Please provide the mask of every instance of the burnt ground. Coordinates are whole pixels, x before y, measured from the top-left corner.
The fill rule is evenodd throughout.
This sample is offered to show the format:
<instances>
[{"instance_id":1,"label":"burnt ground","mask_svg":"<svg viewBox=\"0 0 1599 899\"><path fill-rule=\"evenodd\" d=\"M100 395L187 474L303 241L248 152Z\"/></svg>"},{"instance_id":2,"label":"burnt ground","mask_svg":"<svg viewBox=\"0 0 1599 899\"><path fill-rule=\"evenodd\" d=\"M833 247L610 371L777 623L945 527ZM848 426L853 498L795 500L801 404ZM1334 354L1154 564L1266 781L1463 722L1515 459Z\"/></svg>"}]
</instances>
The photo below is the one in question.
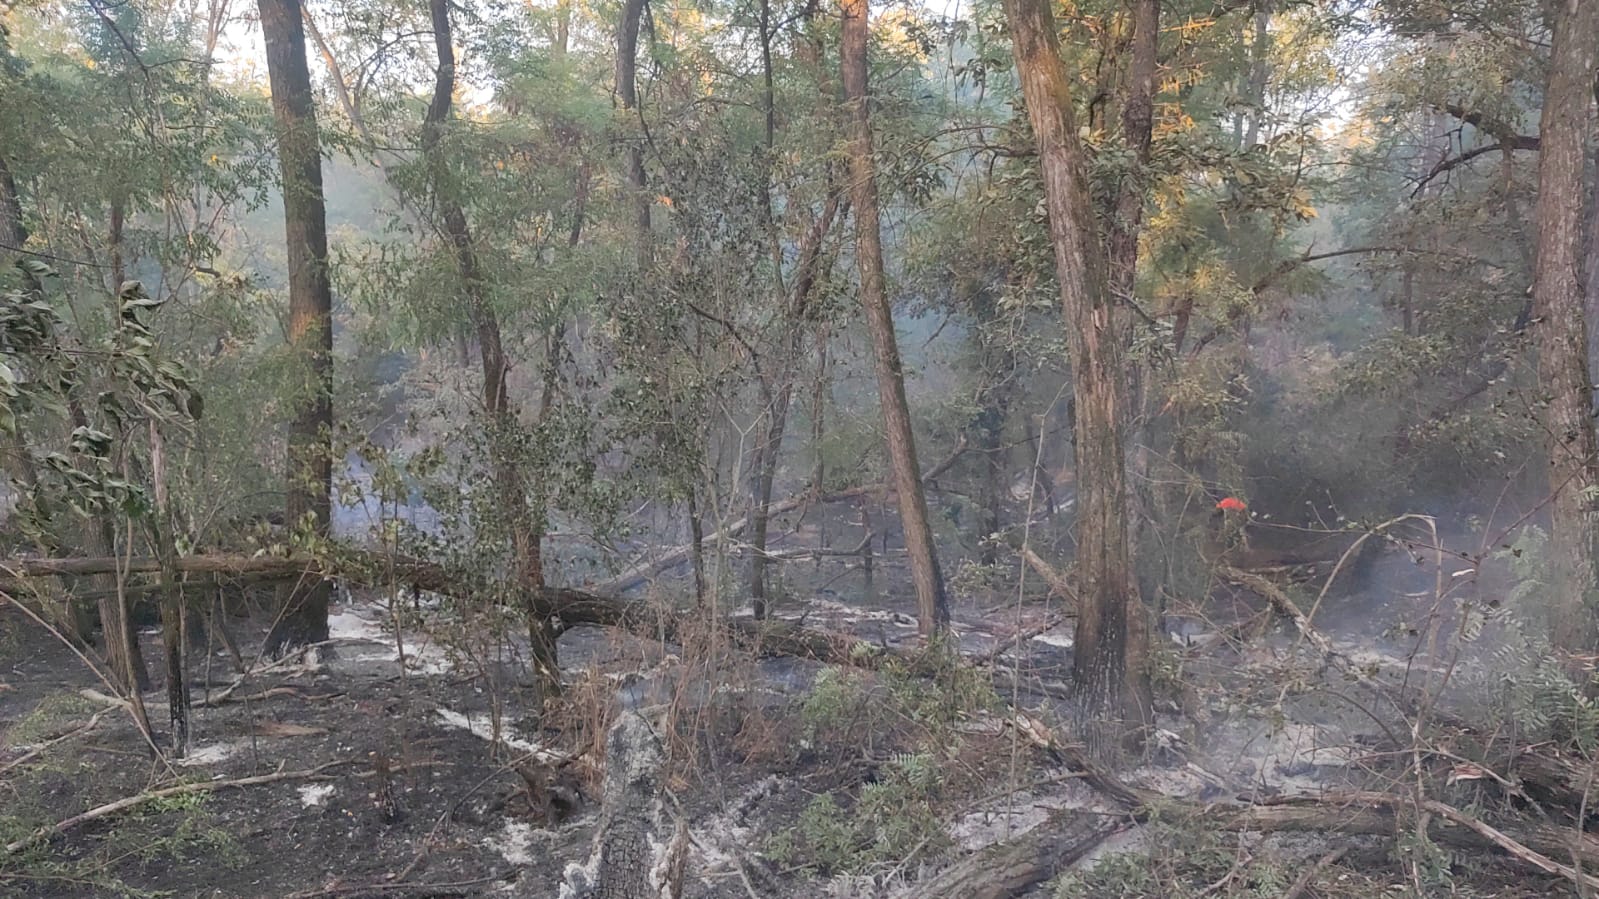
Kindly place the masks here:
<instances>
[{"instance_id":1,"label":"burnt ground","mask_svg":"<svg viewBox=\"0 0 1599 899\"><path fill-rule=\"evenodd\" d=\"M655 708L671 751L669 786L694 837L687 897L791 897L916 895L914 882L964 852L1035 826L1052 810L1115 811L1006 721L1005 704L1051 724L1067 717L1059 696L1069 662L1070 622L1042 630L1061 613L1058 602L1010 595L958 603L955 629L968 656L997 658L1021 674L996 679L1003 697L954 698L957 708L936 725L928 697L874 675L847 675L856 693L825 702L814 664L784 659L757 661L696 647L663 647L607 632L574 629L561 637L568 688L540 725L530 724L516 640L421 609L428 626L405 628L403 674L385 609L372 597L354 596L334 610L334 657L317 665L282 665L251 675L220 705L196 708L189 758L155 764L124 709L108 705L101 686L69 650L10 609L0 610L0 837L12 842L38 828L153 787L317 771L312 775L160 799L70 829L0 861L0 895L26 897L149 895L256 897L389 895L554 897L564 865L587 857L597 812L599 761L593 747L607 717L623 706ZM1154 759L1125 771L1129 782L1206 802L1235 793L1306 794L1370 781L1360 755L1375 729L1366 716L1309 691L1283 689L1294 640L1268 621L1259 600L1233 591L1216 596L1173 627L1168 707ZM814 812L818 796L837 795L843 820L872 815L863 787L892 783L915 752L937 757L940 786L902 801L912 834L891 859L854 847L847 867ZM849 629L872 643L906 643L915 627L892 591L867 610L818 595L788 611L813 625ZM1414 619L1416 609L1361 610L1355 593L1326 620L1348 620L1346 648L1396 660L1395 671L1414 670L1403 628L1390 641L1375 621ZM1392 846L1372 840L1304 895L1371 896L1404 883L1389 867ZM1456 895L1561 895L1557 880L1526 881L1463 858L1473 877ZM1264 839L1236 851L1236 859L1281 856L1284 871L1325 853L1324 842ZM235 682L221 652L195 665L196 703ZM1169 833L1131 826L1101 850L1157 851ZM166 736L165 698L158 688L145 697L159 738ZM242 646L259 645L264 621L233 621ZM144 653L159 677L161 650L153 633L144 634ZM527 765L528 753L576 762Z\"/></svg>"}]
</instances>

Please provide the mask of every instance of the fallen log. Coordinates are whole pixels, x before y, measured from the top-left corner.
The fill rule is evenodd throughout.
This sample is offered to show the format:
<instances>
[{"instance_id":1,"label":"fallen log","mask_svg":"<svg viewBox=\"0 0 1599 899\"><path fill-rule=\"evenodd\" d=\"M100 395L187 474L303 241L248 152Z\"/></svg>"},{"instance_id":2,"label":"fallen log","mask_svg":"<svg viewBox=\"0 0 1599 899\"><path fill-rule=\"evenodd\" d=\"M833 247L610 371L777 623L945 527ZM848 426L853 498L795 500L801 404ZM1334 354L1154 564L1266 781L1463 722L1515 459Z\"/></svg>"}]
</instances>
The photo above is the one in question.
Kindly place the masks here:
<instances>
[{"instance_id":1,"label":"fallen log","mask_svg":"<svg viewBox=\"0 0 1599 899\"><path fill-rule=\"evenodd\" d=\"M398 582L424 591L462 598L480 597L487 586L426 560L380 554L346 547L330 558L223 555L189 555L173 560L178 572L223 574L237 576L330 577L365 586L384 586ZM728 619L719 623L733 644L762 656L793 656L834 664L874 668L884 657L899 654L847 634L818 630L776 620ZM616 597L570 588L545 588L532 605L538 614L559 619L564 626L587 625L619 628L649 639L678 643L685 632L683 620L671 611L647 600ZM159 571L160 565L155 557L61 559L17 559L0 562L0 590L33 578Z\"/></svg>"},{"instance_id":2,"label":"fallen log","mask_svg":"<svg viewBox=\"0 0 1599 899\"><path fill-rule=\"evenodd\" d=\"M914 884L899 894L903 899L1005 899L1019 895L1061 873L1127 825L1126 821L1085 812L1065 811L1054 813L1049 820L1013 839L989 846L937 874L929 881Z\"/></svg>"},{"instance_id":3,"label":"fallen log","mask_svg":"<svg viewBox=\"0 0 1599 899\"><path fill-rule=\"evenodd\" d=\"M905 895L944 899L972 896L999 899L1016 896L1058 874L1128 823L1156 817L1229 833L1319 833L1396 838L1405 825L1397 811L1414 806L1412 797L1372 792L1352 792L1313 797L1278 798L1251 804L1202 804L1166 799L1147 802L1117 817L1081 810L1060 810L1031 830L976 852ZM1599 878L1584 872L1599 865L1599 837L1536 821L1496 827L1441 802L1424 798L1420 809L1430 815L1428 837L1441 845L1472 852L1497 851L1522 866L1592 888L1599 888ZM1123 799L1144 793L1125 788L1111 793ZM1557 860L1574 860L1580 868Z\"/></svg>"},{"instance_id":4,"label":"fallen log","mask_svg":"<svg viewBox=\"0 0 1599 899\"><path fill-rule=\"evenodd\" d=\"M1428 837L1441 844L1474 851L1496 850L1547 875L1561 877L1591 889L1599 888L1599 878L1554 859L1561 858L1577 861L1583 869L1599 866L1599 838L1571 827L1562 827L1539 822L1519 823L1498 828L1438 800L1421 799L1420 810L1431 815ZM1217 829L1235 832L1278 832L1291 831L1398 836L1401 827L1398 810L1416 806L1413 797L1364 791L1311 797L1297 797L1238 807L1218 806L1193 811L1193 817Z\"/></svg>"}]
</instances>

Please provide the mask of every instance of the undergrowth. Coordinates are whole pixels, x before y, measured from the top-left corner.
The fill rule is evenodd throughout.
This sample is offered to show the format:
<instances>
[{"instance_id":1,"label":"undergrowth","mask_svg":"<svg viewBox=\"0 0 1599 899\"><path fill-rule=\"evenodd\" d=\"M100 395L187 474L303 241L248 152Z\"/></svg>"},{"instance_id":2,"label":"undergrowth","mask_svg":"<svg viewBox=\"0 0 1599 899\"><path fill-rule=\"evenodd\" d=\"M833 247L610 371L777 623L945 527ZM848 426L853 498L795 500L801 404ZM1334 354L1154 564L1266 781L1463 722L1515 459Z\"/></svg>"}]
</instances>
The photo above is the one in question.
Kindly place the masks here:
<instances>
[{"instance_id":1,"label":"undergrowth","mask_svg":"<svg viewBox=\"0 0 1599 899\"><path fill-rule=\"evenodd\" d=\"M985 674L961 663L950 648L936 644L915 660L887 660L876 673L832 667L821 672L798 712L805 745L816 751L831 750L842 762L852 755L876 775L854 791L834 790L814 796L793 825L772 835L764 846L765 855L779 866L821 874L857 873L906 863L911 857L944 849L949 841L939 806L963 740L957 725L965 719L998 711L1003 705Z\"/></svg>"}]
</instances>

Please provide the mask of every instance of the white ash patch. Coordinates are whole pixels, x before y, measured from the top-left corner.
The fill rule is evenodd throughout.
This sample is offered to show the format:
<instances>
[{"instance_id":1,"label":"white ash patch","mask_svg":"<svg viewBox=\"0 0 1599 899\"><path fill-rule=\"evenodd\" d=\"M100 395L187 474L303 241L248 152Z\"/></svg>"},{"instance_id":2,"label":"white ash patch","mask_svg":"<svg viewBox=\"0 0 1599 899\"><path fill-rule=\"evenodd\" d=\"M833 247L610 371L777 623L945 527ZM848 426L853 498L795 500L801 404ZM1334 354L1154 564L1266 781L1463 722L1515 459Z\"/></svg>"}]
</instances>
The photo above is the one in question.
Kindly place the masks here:
<instances>
[{"instance_id":1,"label":"white ash patch","mask_svg":"<svg viewBox=\"0 0 1599 899\"><path fill-rule=\"evenodd\" d=\"M496 742L492 721L486 716L475 718L447 708L435 709L436 715L440 722L448 726L462 729L488 742ZM565 762L567 757L549 750L539 744L515 736L507 732L507 728L502 726L498 739L500 744L517 751L529 754L543 761L554 762Z\"/></svg>"},{"instance_id":2,"label":"white ash patch","mask_svg":"<svg viewBox=\"0 0 1599 899\"><path fill-rule=\"evenodd\" d=\"M243 744L227 742L222 742L194 748L182 759L175 760L175 764L188 767L215 764L226 760L241 750Z\"/></svg>"},{"instance_id":3,"label":"white ash patch","mask_svg":"<svg viewBox=\"0 0 1599 899\"><path fill-rule=\"evenodd\" d=\"M343 643L364 642L383 644L389 642L389 637L378 623L358 613L352 608L346 608L330 614L328 620L329 638L334 641Z\"/></svg>"},{"instance_id":4,"label":"white ash patch","mask_svg":"<svg viewBox=\"0 0 1599 899\"><path fill-rule=\"evenodd\" d=\"M453 667L444 653L435 643L410 641L402 634L399 647L390 632L385 629L382 621L362 612L369 612L379 617L386 611L380 606L368 606L358 610L355 606L342 609L329 615L329 633L331 641L342 644L373 644L384 648L378 651L369 651L349 656L344 661L400 663L402 646L405 668L426 675L437 675L449 673Z\"/></svg>"},{"instance_id":5,"label":"white ash patch","mask_svg":"<svg viewBox=\"0 0 1599 899\"><path fill-rule=\"evenodd\" d=\"M1093 868L1099 861L1112 854L1135 852L1147 853L1149 848L1145 830L1141 825L1113 834L1093 848L1070 867L1084 870Z\"/></svg>"},{"instance_id":6,"label":"white ash patch","mask_svg":"<svg viewBox=\"0 0 1599 899\"><path fill-rule=\"evenodd\" d=\"M1074 645L1074 641L1071 635L1063 633L1046 633L1037 635L1032 638L1034 641L1061 648L1072 648Z\"/></svg>"},{"instance_id":7,"label":"white ash patch","mask_svg":"<svg viewBox=\"0 0 1599 899\"><path fill-rule=\"evenodd\" d=\"M886 623L905 628L917 628L917 620L912 616L897 611L865 609L825 598L813 597L806 602L808 609L798 612L779 615L786 620L799 620L803 618L812 621L820 621L834 625L843 624L856 624L869 621Z\"/></svg>"},{"instance_id":8,"label":"white ash patch","mask_svg":"<svg viewBox=\"0 0 1599 899\"><path fill-rule=\"evenodd\" d=\"M485 839L485 845L497 852L510 864L519 866L530 864L533 860L533 847L534 827L528 822L506 821L501 834Z\"/></svg>"},{"instance_id":9,"label":"white ash patch","mask_svg":"<svg viewBox=\"0 0 1599 899\"><path fill-rule=\"evenodd\" d=\"M1230 747L1211 753L1214 764L1206 766L1214 771L1219 770L1227 776L1241 778L1247 786L1270 787L1291 795L1320 794L1336 784L1342 773L1356 764L1357 752L1338 729L1299 722L1289 721L1275 726L1267 725L1245 730L1227 741Z\"/></svg>"},{"instance_id":10,"label":"white ash patch","mask_svg":"<svg viewBox=\"0 0 1599 899\"><path fill-rule=\"evenodd\" d=\"M727 806L726 810L708 819L701 831L702 836L691 841L692 851L699 855L701 861L693 867L703 874L721 870L738 868L737 855L739 848L754 844L750 816L757 805L777 792L783 781L778 775L769 775L753 785Z\"/></svg>"},{"instance_id":11,"label":"white ash patch","mask_svg":"<svg viewBox=\"0 0 1599 899\"><path fill-rule=\"evenodd\" d=\"M331 784L308 784L300 787L298 791L303 807L310 808L323 806L328 798L334 793L335 787Z\"/></svg>"}]
</instances>

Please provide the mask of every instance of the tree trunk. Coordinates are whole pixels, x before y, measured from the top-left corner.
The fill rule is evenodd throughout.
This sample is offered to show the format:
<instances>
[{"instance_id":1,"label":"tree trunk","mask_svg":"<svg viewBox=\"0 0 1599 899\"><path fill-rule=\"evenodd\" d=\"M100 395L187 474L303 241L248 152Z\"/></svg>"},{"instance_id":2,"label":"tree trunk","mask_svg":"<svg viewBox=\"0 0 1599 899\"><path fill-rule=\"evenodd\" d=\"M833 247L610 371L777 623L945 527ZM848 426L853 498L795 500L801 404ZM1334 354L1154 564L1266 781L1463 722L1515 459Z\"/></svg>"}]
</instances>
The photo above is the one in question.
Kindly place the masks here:
<instances>
[{"instance_id":1,"label":"tree trunk","mask_svg":"<svg viewBox=\"0 0 1599 899\"><path fill-rule=\"evenodd\" d=\"M985 565L995 565L999 559L999 544L989 536L1000 533L1004 520L1004 508L1009 486L1006 482L1008 462L1004 444L1004 433L1016 392L1016 353L1009 334L995 334L1000 319L997 300L985 291L973 305L978 325L973 334L979 342L978 352L982 383L978 396L978 409L971 426L975 439L974 448L982 460L981 509L977 519L979 562Z\"/></svg>"},{"instance_id":2,"label":"tree trunk","mask_svg":"<svg viewBox=\"0 0 1599 899\"><path fill-rule=\"evenodd\" d=\"M1137 270L1153 130L1155 77L1158 63L1159 0L1134 0L1131 57L1126 79L1121 124L1124 143L1133 154L1133 167L1122 177L1111 225L1108 246L1116 327L1124 346L1130 345L1130 311L1119 308L1123 303L1131 309L1136 303ZM1130 553L1135 553L1155 521L1156 503L1149 475L1153 455L1149 448L1153 411L1145 382L1154 372L1135 362L1129 369L1127 416L1138 415L1137 423L1131 423L1134 477L1129 487L1128 500L1134 504ZM1133 703L1143 710L1152 706L1148 664L1148 612L1136 595L1128 608L1125 666ZM1148 567L1142 581L1135 582L1143 596L1159 595ZM1260 87L1263 96L1265 75L1264 54L1258 59ZM1257 20L1257 40L1264 41L1265 19ZM1135 561L1129 563L1136 575L1138 571ZM1082 470L1082 476L1092 477L1090 470Z\"/></svg>"},{"instance_id":3,"label":"tree trunk","mask_svg":"<svg viewBox=\"0 0 1599 899\"><path fill-rule=\"evenodd\" d=\"M1265 110L1265 97L1269 75L1269 57L1271 46L1269 29L1272 12L1272 0L1263 0L1256 5L1250 49L1250 59L1246 99L1248 103L1248 127L1240 149L1247 150L1258 142Z\"/></svg>"},{"instance_id":4,"label":"tree trunk","mask_svg":"<svg viewBox=\"0 0 1599 899\"><path fill-rule=\"evenodd\" d=\"M556 31L553 49L557 59L566 59L569 48L573 9L571 0L557 0L556 9Z\"/></svg>"},{"instance_id":5,"label":"tree trunk","mask_svg":"<svg viewBox=\"0 0 1599 899\"><path fill-rule=\"evenodd\" d=\"M1121 742L1123 724L1140 725L1152 715L1143 691L1129 688L1127 645L1129 613L1140 605L1133 582L1124 445L1127 400L1123 337L1096 228L1065 70L1060 57L1055 21L1047 0L1006 0L1005 7L1025 101L1035 135L1065 320L1074 391L1078 502L1077 537L1081 595L1074 649L1074 686L1080 697L1085 736L1102 751Z\"/></svg>"},{"instance_id":6,"label":"tree trunk","mask_svg":"<svg viewBox=\"0 0 1599 899\"><path fill-rule=\"evenodd\" d=\"M1588 371L1591 384L1599 381L1599 173L1596 173L1589 193L1587 215L1587 239L1585 263L1585 323L1587 330ZM1599 101L1599 78L1597 78L1594 87L1595 98ZM1599 407L1594 412L1599 415Z\"/></svg>"},{"instance_id":7,"label":"tree trunk","mask_svg":"<svg viewBox=\"0 0 1599 899\"><path fill-rule=\"evenodd\" d=\"M757 619L766 616L766 556L769 510L801 352L810 300L822 273L822 247L840 207L839 191L830 187L822 212L802 240L791 294L785 299L783 316L785 336L777 366L777 389L771 392L771 402L766 412L767 428L762 443L758 446L755 467L754 501L751 516L751 562L749 587Z\"/></svg>"},{"instance_id":8,"label":"tree trunk","mask_svg":"<svg viewBox=\"0 0 1599 899\"><path fill-rule=\"evenodd\" d=\"M507 374L509 369L498 318L488 299L485 281L464 207L451 184L440 148L442 133L452 114L455 65L448 0L429 0L438 63L434 91L423 122L422 148L428 162L442 232L451 247L477 334L483 374L483 395L492 475L504 526L509 533L516 575L516 588L521 594L532 666L541 698L559 691L559 671L556 636L548 615L538 608L537 596L545 586L542 551L543 509L529 507L526 484L515 451L518 422L508 399Z\"/></svg>"},{"instance_id":9,"label":"tree trunk","mask_svg":"<svg viewBox=\"0 0 1599 899\"><path fill-rule=\"evenodd\" d=\"M1592 387L1588 375L1582 272L1584 245L1583 186L1584 154L1599 45L1599 3L1562 0L1551 5L1553 50L1541 121L1536 216L1538 231L1533 297L1539 376L1545 398L1543 425L1549 441L1552 535L1562 585L1552 620L1555 646L1570 652L1591 652L1598 634L1591 604L1599 582L1594 493L1599 486L1594 428L1590 418Z\"/></svg>"},{"instance_id":10,"label":"tree trunk","mask_svg":"<svg viewBox=\"0 0 1599 899\"><path fill-rule=\"evenodd\" d=\"M187 611L181 577L174 566L178 555L172 527L173 520L166 482L165 442L156 421L149 422L150 457L149 479L152 485L156 513L149 525L161 567L161 602L163 646L166 658L166 684L171 732L171 752L175 758L184 758L190 746L190 694L186 676L184 631Z\"/></svg>"},{"instance_id":11,"label":"tree trunk","mask_svg":"<svg viewBox=\"0 0 1599 899\"><path fill-rule=\"evenodd\" d=\"M22 222L22 213L20 197L15 180L4 158L0 158L0 246L0 258L7 258L14 252L20 252L28 237L28 233ZM0 436L0 461L4 461L4 470L26 487L37 484L37 475L32 457L19 435L8 433ZM25 275L25 283L31 283L33 279Z\"/></svg>"},{"instance_id":12,"label":"tree trunk","mask_svg":"<svg viewBox=\"0 0 1599 899\"><path fill-rule=\"evenodd\" d=\"M289 276L289 343L307 379L289 434L286 517L291 528L308 519L317 536L329 534L332 480L332 300L328 269L326 225L319 139L299 0L258 0L278 140ZM331 583L320 579L284 589L284 607L267 638L266 651L274 657L293 647L326 641Z\"/></svg>"},{"instance_id":13,"label":"tree trunk","mask_svg":"<svg viewBox=\"0 0 1599 899\"><path fill-rule=\"evenodd\" d=\"M848 153L852 196L856 225L856 252L861 294L872 342L886 441L918 603L919 630L929 638L949 623L948 596L939 566L921 480L884 269L868 88L868 5L866 0L842 0L843 22L841 46L842 78L850 117L851 137Z\"/></svg>"},{"instance_id":14,"label":"tree trunk","mask_svg":"<svg viewBox=\"0 0 1599 899\"><path fill-rule=\"evenodd\" d=\"M625 0L618 30L615 82L617 97L624 112L630 112L638 108L636 84L636 62L637 46L645 0ZM629 141L627 157L628 182L634 193L638 263L641 270L649 264L651 253L650 244L651 202L645 191L644 148L640 137Z\"/></svg>"}]
</instances>

